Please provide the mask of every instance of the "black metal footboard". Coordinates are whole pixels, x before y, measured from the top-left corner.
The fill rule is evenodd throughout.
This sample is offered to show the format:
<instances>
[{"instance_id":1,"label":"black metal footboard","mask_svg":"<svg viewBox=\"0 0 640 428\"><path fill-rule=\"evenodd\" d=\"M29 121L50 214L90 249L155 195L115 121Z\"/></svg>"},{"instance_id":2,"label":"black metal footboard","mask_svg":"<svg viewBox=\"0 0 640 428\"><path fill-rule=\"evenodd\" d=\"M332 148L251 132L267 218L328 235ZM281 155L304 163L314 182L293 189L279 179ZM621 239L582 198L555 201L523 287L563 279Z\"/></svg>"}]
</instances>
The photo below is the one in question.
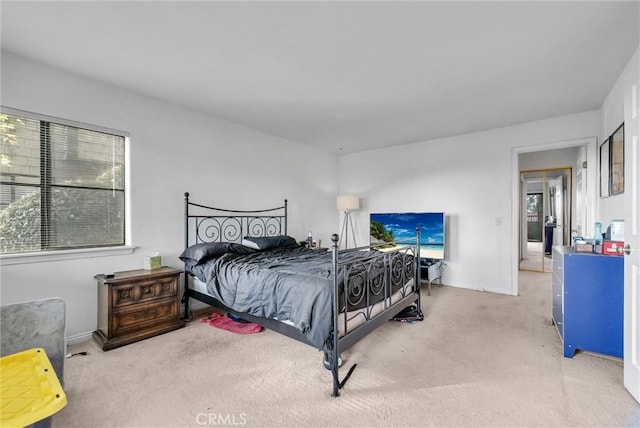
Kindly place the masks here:
<instances>
[{"instance_id":1,"label":"black metal footboard","mask_svg":"<svg viewBox=\"0 0 640 428\"><path fill-rule=\"evenodd\" d=\"M362 251L363 257L344 262L340 261L338 246L339 238L337 234L332 235L334 301L332 338L325 358L332 373L333 381L332 396L336 397L340 395L339 391L350 377L356 365L352 365L342 381L339 377L339 367L342 353L407 307L415 304L420 312L420 271L419 267L420 253L420 232L417 228L415 244L397 246L391 250L374 252L366 251L369 247L356 248L352 251Z\"/></svg>"}]
</instances>

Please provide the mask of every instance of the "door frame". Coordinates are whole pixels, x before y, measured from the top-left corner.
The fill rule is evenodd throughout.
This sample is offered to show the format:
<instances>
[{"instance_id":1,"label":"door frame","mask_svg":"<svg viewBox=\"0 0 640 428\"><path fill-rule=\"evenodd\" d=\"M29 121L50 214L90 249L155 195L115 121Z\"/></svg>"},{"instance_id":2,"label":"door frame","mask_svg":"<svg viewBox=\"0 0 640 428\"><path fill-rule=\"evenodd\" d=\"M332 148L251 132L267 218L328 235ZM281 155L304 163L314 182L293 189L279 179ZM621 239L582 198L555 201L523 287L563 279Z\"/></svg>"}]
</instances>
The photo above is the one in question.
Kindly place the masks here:
<instances>
[{"instance_id":1,"label":"door frame","mask_svg":"<svg viewBox=\"0 0 640 428\"><path fill-rule=\"evenodd\" d=\"M511 271L511 295L518 295L519 291L518 281L519 279L519 265L520 253L519 249L520 241L520 197L520 178L519 155L525 153L552 150L565 148L586 146L587 165L586 172L586 184L589 195L594 195L586 199L585 204L585 224L594 224L596 216L596 209L597 193L599 188L597 185L597 136L576 139L560 141L545 144L517 147L512 148L512 220L511 224L512 228L511 233L512 250Z\"/></svg>"},{"instance_id":2,"label":"door frame","mask_svg":"<svg viewBox=\"0 0 640 428\"><path fill-rule=\"evenodd\" d=\"M562 219L563 229L562 234L563 242L568 241L572 224L573 210L573 166L569 165L545 168L520 170L520 189L518 197L520 198L519 233L520 240L518 247L520 252L519 257L520 262L518 266L519 270L523 271L538 272L550 272L545 270L544 250L541 256L540 265L540 269L530 269L521 267L521 263L523 258L524 238L526 235L524 231L526 214L524 206L526 197L529 193L525 192L522 176L531 173L541 173L542 187L542 209L543 213L542 228L541 232L542 238L542 244L546 249L546 236L544 222L545 213L548 207L549 196L548 189L550 180L547 176L547 173L558 172L558 171L567 172L567 179L566 186L568 194L563 194L563 212Z\"/></svg>"}]
</instances>

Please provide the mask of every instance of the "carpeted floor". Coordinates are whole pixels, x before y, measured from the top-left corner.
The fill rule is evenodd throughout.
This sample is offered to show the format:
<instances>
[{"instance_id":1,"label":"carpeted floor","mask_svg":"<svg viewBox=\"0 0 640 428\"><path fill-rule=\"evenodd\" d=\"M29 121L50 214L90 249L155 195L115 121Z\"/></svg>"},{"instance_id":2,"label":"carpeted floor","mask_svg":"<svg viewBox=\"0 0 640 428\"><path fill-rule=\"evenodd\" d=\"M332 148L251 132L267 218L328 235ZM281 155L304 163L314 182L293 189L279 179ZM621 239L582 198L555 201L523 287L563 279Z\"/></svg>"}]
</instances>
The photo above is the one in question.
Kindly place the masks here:
<instances>
[{"instance_id":1,"label":"carpeted floor","mask_svg":"<svg viewBox=\"0 0 640 428\"><path fill-rule=\"evenodd\" d=\"M527 242L527 256L520 261L520 269L530 271L541 272L543 271L548 273L553 272L552 260L552 256L543 253L543 242Z\"/></svg>"},{"instance_id":2,"label":"carpeted floor","mask_svg":"<svg viewBox=\"0 0 640 428\"><path fill-rule=\"evenodd\" d=\"M65 385L69 404L53 418L53 427L197 427L210 426L287 427L371 427L375 426L420 427L432 426L447 427L479 426L512 427L591 426L596 427L640 427L640 407L623 387L622 361L578 352L573 359L563 358L560 341L551 321L551 274L522 272L518 297L436 286L428 298L424 292L423 309L427 319L415 324L389 322L344 354L345 365L359 364L338 399L331 397L331 375L323 368L321 352L267 330L257 334L237 335L195 320L182 329L104 353L93 341L70 346L69 353L88 351L87 356L77 355L66 360Z\"/></svg>"}]
</instances>

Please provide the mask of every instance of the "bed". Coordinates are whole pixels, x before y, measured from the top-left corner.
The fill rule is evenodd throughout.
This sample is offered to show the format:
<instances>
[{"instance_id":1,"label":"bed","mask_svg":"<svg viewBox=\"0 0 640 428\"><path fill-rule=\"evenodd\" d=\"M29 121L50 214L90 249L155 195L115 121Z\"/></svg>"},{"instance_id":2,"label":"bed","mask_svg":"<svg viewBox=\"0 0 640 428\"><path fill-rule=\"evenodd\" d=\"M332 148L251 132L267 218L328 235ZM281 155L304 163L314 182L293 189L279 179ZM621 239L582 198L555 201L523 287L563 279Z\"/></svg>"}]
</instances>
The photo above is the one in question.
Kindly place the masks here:
<instances>
[{"instance_id":1,"label":"bed","mask_svg":"<svg viewBox=\"0 0 640 428\"><path fill-rule=\"evenodd\" d=\"M287 199L280 207L258 210L234 210L217 208L192 202L185 192L185 248L180 257L185 266L183 303L185 320L190 321L190 299L197 300L321 350L325 367L332 372L333 384L332 395L336 398L357 365L352 365L340 381L341 353L398 314L410 310L420 315L419 229L415 241L343 250L338 249L338 234L332 235L330 249L306 248L287 234Z\"/></svg>"}]
</instances>

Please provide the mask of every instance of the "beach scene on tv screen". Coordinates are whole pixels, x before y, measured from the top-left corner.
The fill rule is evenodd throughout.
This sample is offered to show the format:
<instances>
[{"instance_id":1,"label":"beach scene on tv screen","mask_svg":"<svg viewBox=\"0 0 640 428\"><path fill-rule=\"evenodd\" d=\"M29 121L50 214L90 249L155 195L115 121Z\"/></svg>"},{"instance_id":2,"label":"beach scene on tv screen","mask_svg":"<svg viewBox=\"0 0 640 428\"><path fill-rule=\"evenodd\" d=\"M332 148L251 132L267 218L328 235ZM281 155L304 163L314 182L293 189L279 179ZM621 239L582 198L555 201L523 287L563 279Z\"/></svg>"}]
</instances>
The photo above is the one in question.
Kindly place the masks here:
<instances>
[{"instance_id":1,"label":"beach scene on tv screen","mask_svg":"<svg viewBox=\"0 0 640 428\"><path fill-rule=\"evenodd\" d=\"M397 241L401 243L411 244L415 243L416 231L416 227L420 226L420 258L444 259L445 243L444 212L433 213L370 213L370 227L371 231L370 236L371 244L373 245Z\"/></svg>"}]
</instances>

